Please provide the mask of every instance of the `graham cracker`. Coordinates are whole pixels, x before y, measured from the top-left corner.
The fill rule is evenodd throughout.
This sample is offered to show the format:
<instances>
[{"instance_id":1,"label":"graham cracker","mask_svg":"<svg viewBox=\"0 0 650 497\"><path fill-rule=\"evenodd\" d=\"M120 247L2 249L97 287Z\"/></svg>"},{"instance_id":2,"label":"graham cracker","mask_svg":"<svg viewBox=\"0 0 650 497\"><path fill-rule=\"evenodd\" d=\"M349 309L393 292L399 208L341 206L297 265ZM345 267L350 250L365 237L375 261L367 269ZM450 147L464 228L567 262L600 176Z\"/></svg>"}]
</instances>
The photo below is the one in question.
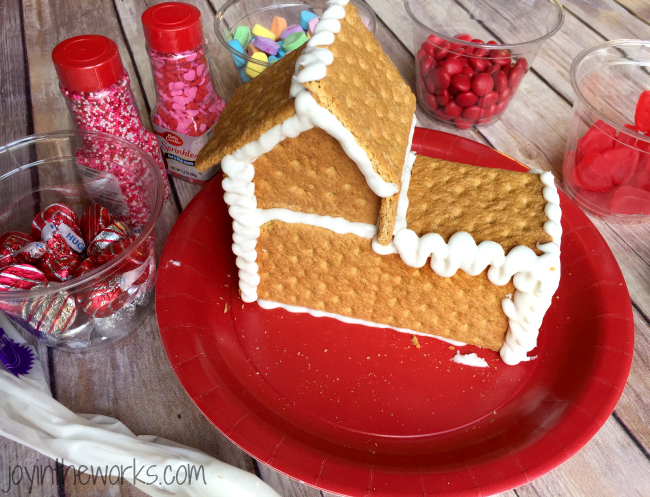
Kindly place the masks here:
<instances>
[{"instance_id":1,"label":"graham cracker","mask_svg":"<svg viewBox=\"0 0 650 497\"><path fill-rule=\"evenodd\" d=\"M543 226L548 219L545 213L546 202L542 193L544 186L538 174L534 174L473 166L418 155L414 164L408 192L409 203L406 217L407 227L420 236L429 233L438 233L446 242L455 232L464 231L472 235L477 244L488 239L502 245L506 253L515 246L524 245L541 255L535 244L552 242L552 237L544 231Z\"/></svg>"},{"instance_id":2,"label":"graham cracker","mask_svg":"<svg viewBox=\"0 0 650 497\"><path fill-rule=\"evenodd\" d=\"M338 235L326 229L299 224L289 224L279 221L272 221L262 226L257 246L260 281L258 289L259 298L282 303L314 309L435 335L476 345L498 351L502 346L508 327L508 320L502 310L501 301L508 294L514 294L514 285L510 282L503 286L495 286L488 280L485 272L477 276L470 276L460 270L452 278L443 278L436 275L428 264L419 270L406 266L397 254L381 256L372 251L370 240L351 235Z\"/></svg>"},{"instance_id":3,"label":"graham cracker","mask_svg":"<svg viewBox=\"0 0 650 497\"><path fill-rule=\"evenodd\" d=\"M302 52L304 46L291 52L246 84L238 88L220 116L214 128L212 139L199 151L195 165L198 171L202 172L220 163L223 157L231 154L257 139L270 129L295 115L294 99L290 97L290 87L295 68L296 60Z\"/></svg>"},{"instance_id":4,"label":"graham cracker","mask_svg":"<svg viewBox=\"0 0 650 497\"><path fill-rule=\"evenodd\" d=\"M416 98L371 32L365 27L352 3L345 5L346 15L341 22L341 31L336 34L334 43L328 48L334 56L334 61L327 69L327 75L321 80L303 84L310 91L319 104L331 112L354 136L358 144L366 151L374 170L383 180L400 185L402 172L416 103ZM394 228L394 208L390 203L397 201L384 199L379 229L381 240L388 244Z\"/></svg>"},{"instance_id":5,"label":"graham cracker","mask_svg":"<svg viewBox=\"0 0 650 497\"><path fill-rule=\"evenodd\" d=\"M334 217L341 217L349 221L376 224L382 200L372 192L359 168L347 155L337 140L320 128L313 128L294 138L288 138L279 143L274 149L255 160L255 190L258 208L284 208L296 211Z\"/></svg>"}]
</instances>

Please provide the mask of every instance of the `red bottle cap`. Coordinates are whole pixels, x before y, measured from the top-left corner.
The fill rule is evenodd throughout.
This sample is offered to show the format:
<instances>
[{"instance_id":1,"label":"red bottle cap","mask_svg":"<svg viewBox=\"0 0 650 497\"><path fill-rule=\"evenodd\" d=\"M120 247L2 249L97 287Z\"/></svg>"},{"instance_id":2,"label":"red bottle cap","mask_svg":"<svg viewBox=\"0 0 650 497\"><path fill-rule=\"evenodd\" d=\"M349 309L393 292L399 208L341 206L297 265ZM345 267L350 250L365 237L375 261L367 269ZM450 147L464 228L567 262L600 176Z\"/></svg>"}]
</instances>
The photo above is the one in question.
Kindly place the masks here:
<instances>
[{"instance_id":1,"label":"red bottle cap","mask_svg":"<svg viewBox=\"0 0 650 497\"><path fill-rule=\"evenodd\" d=\"M204 43L203 31L200 12L198 8L185 3L170 2L156 5L149 8L144 12L141 18L147 45L153 49L165 53L176 53L191 50Z\"/></svg>"},{"instance_id":2,"label":"red bottle cap","mask_svg":"<svg viewBox=\"0 0 650 497\"><path fill-rule=\"evenodd\" d=\"M124 70L116 43L106 37L98 35L82 35L65 40L57 45L52 52L52 57L61 86L74 91L95 91L106 88L114 84L123 77Z\"/></svg>"}]
</instances>

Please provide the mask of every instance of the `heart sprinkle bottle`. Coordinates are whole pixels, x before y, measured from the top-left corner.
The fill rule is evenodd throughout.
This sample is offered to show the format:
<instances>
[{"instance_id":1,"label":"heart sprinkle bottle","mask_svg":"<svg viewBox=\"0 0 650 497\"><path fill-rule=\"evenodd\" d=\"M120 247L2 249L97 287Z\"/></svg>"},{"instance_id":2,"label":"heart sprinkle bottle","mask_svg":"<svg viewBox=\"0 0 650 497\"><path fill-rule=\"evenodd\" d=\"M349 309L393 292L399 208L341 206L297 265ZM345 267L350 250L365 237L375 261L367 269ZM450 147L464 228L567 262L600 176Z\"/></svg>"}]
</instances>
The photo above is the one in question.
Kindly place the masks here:
<instances>
[{"instance_id":1,"label":"heart sprinkle bottle","mask_svg":"<svg viewBox=\"0 0 650 497\"><path fill-rule=\"evenodd\" d=\"M171 174L191 182L203 184L217 172L213 169L204 173L197 172L194 166L197 154L209 139L214 125L225 106L225 102L218 96L213 87L208 56L207 43L204 37L200 11L194 6L183 3L169 2L149 7L142 15L142 22L156 89L156 107L152 113L152 122L168 169Z\"/></svg>"},{"instance_id":2,"label":"heart sprinkle bottle","mask_svg":"<svg viewBox=\"0 0 650 497\"><path fill-rule=\"evenodd\" d=\"M122 63L117 46L111 39L97 35L84 35L67 39L56 46L52 54L62 93L65 98L76 128L104 132L126 139L150 155L160 167L165 182L165 201L169 196L170 190L160 149L155 136L143 125L134 102L129 76ZM123 200L130 211L130 216L137 219L142 196L132 179L122 178L123 168L116 167L114 171L105 171L116 176L122 190ZM114 152L107 150L93 150L85 160L78 152L78 162L96 169L98 164L107 164L111 161L94 160L103 154L108 158L113 157ZM98 143L89 145L96 148L101 147ZM83 175L97 179L88 174Z\"/></svg>"}]
</instances>

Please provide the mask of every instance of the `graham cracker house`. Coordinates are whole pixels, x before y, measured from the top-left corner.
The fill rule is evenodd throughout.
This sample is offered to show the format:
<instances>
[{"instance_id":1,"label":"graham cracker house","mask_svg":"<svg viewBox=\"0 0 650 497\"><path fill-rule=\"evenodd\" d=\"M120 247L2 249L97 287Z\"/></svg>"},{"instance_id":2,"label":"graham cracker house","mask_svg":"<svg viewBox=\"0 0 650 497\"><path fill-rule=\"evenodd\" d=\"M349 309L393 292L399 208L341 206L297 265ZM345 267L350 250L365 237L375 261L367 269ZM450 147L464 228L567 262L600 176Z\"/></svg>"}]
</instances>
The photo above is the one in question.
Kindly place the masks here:
<instances>
[{"instance_id":1,"label":"graham cracker house","mask_svg":"<svg viewBox=\"0 0 650 497\"><path fill-rule=\"evenodd\" d=\"M560 279L559 246L561 234L559 200L551 173L531 174L469 166L410 154L415 122L416 99L348 0L330 0L310 40L303 48L290 53L237 91L214 128L214 136L196 158L200 172L221 163L226 202L233 221L233 251L236 256L242 300L270 308L278 307L373 326L435 336L456 343L468 343L498 351L508 365L527 360L527 353L535 347L539 328Z\"/></svg>"}]
</instances>

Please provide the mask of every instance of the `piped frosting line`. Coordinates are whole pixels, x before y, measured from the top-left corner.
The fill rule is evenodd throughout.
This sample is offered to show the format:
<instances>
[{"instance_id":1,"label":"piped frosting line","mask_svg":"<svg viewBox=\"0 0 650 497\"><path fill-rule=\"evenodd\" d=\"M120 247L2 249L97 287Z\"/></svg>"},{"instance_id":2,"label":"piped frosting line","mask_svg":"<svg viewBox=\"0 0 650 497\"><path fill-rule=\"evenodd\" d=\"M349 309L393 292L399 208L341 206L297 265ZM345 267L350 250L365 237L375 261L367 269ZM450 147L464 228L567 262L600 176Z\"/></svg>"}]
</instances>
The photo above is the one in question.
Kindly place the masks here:
<instances>
[{"instance_id":1,"label":"piped frosting line","mask_svg":"<svg viewBox=\"0 0 650 497\"><path fill-rule=\"evenodd\" d=\"M341 28L340 20L344 18L346 14L344 6L349 0L329 0L319 22L314 29L314 33L296 62L295 70L290 89L290 95L296 99L296 112L338 140L345 152L357 165L364 176L371 190L378 196L383 198L391 196L398 192L400 186L395 183L384 181L374 169L370 160L364 149L360 147L353 135L333 114L319 105L303 84L323 79L327 73L327 67L333 63L335 57L327 47L334 43L336 33L340 32Z\"/></svg>"},{"instance_id":2,"label":"piped frosting line","mask_svg":"<svg viewBox=\"0 0 650 497\"><path fill-rule=\"evenodd\" d=\"M259 299L257 301L259 306L265 309L272 309L281 308L294 313L307 313L315 317L326 317L335 319L348 324L356 324L371 327L390 329L409 334L435 338L458 347L466 345L465 343L445 338L435 335L419 332L404 328L398 328L387 325L332 313L297 306Z\"/></svg>"}]
</instances>

